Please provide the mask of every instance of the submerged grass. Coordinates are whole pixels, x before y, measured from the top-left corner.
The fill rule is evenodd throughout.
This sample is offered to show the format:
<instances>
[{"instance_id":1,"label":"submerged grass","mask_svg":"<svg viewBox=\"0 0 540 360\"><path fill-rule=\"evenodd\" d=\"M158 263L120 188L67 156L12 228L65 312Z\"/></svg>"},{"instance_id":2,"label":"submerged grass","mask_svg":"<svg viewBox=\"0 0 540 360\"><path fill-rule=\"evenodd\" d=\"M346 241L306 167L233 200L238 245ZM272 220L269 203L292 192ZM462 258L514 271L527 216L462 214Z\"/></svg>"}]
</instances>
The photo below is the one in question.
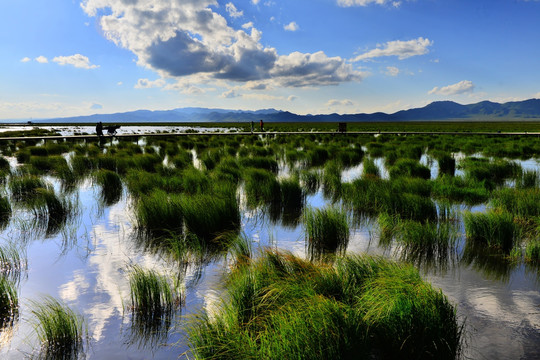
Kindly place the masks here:
<instances>
[{"instance_id":1,"label":"submerged grass","mask_svg":"<svg viewBox=\"0 0 540 360\"><path fill-rule=\"evenodd\" d=\"M19 304L18 295L16 290L16 286L4 276L0 274L0 327L3 327L8 324L12 323L15 318L18 314L18 308Z\"/></svg>"},{"instance_id":2,"label":"submerged grass","mask_svg":"<svg viewBox=\"0 0 540 360\"><path fill-rule=\"evenodd\" d=\"M234 269L227 280L229 299L217 314L200 316L189 334L193 353L199 359L329 359L374 358L456 359L460 351L462 327L458 323L455 310L443 294L424 282L412 266L393 263L383 259L364 256L338 258L333 266L326 264L316 265L287 253L266 251L259 259Z\"/></svg>"},{"instance_id":3,"label":"submerged grass","mask_svg":"<svg viewBox=\"0 0 540 360\"><path fill-rule=\"evenodd\" d=\"M83 344L87 334L83 318L66 305L51 297L46 297L38 301L31 301L32 308L31 313L35 318L34 327L41 345L41 351L45 358L65 359L72 358L77 358L78 354L83 351Z\"/></svg>"}]
</instances>

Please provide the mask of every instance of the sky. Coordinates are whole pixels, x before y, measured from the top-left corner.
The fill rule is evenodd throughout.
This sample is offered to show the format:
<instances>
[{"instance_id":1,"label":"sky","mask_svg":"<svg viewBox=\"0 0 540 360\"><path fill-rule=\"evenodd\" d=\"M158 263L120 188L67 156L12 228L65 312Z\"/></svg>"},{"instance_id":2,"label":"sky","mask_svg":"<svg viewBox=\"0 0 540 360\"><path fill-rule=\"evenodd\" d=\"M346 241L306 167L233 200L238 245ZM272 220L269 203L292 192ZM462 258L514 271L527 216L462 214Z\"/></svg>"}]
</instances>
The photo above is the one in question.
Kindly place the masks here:
<instances>
[{"instance_id":1,"label":"sky","mask_svg":"<svg viewBox=\"0 0 540 360\"><path fill-rule=\"evenodd\" d=\"M254 110L271 108L303 114L395 112L399 110L424 106L434 101L450 100L465 104L487 100L501 102L540 98L540 0L526 0L208 0L18 0L0 2L0 120L50 118L140 110L165 110L184 107L197 107Z\"/></svg>"}]
</instances>

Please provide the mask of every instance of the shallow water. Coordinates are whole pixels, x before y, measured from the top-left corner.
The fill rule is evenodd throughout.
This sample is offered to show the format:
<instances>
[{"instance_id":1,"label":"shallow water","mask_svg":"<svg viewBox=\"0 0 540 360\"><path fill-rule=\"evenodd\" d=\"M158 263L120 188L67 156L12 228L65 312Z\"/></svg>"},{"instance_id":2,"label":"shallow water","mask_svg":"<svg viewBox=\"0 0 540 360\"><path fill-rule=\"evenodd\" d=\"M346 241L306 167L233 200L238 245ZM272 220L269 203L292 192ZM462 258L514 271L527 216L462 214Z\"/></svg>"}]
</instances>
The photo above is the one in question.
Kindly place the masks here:
<instances>
[{"instance_id":1,"label":"shallow water","mask_svg":"<svg viewBox=\"0 0 540 360\"><path fill-rule=\"evenodd\" d=\"M84 315L89 332L89 338L85 348L85 357L96 359L172 359L189 350L185 329L201 309L214 310L222 297L223 275L229 270L225 257L209 259L199 266L193 262L185 269L180 269L164 258L142 248L137 241L131 199L125 194L116 205L105 207L99 202L99 189L87 181L77 190L80 215L61 232L48 238L32 236L31 227L16 219L30 217L19 209L14 215L10 223L0 234L0 243L15 242L26 248L29 269L23 272L19 284L20 314L12 332L3 331L0 340L0 359L17 359L37 353L38 348L31 322L29 301L48 295L61 299L77 312ZM504 264L495 267L490 258L479 254L468 254L464 244L462 224L458 224L460 235L453 258L443 266L420 264L421 272L435 287L440 288L457 305L460 319L465 320L468 343L464 355L476 359L539 359L540 355L540 279L537 269L520 265ZM129 286L127 274L130 264L139 264L143 267L157 269L162 273L180 277L184 295L183 305L178 309L166 339L141 337L132 326L130 310L126 307L129 300ZM303 227L270 222L268 215L260 211L243 208L241 223L243 232L252 239L255 251L269 246L290 251L300 256L307 256ZM398 246L384 247L378 246L376 225L372 220L351 229L351 238L347 249L349 253L368 253L399 259L401 255ZM330 202L320 191L307 197L307 206L323 207ZM361 165L347 170L344 180L350 181L361 175ZM538 163L529 161L526 165L538 170ZM472 211L485 211L485 205L472 208ZM377 163L384 172L382 160L377 159ZM432 166L432 178L437 172Z\"/></svg>"}]
</instances>

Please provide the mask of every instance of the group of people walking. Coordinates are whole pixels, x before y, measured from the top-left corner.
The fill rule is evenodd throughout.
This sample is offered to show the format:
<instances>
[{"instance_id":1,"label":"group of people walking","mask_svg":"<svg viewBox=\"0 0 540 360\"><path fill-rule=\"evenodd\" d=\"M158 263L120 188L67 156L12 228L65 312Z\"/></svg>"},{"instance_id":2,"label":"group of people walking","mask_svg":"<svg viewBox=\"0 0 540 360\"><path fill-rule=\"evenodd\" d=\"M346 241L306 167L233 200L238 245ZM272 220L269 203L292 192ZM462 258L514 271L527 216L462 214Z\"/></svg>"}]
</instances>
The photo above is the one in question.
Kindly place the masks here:
<instances>
[{"instance_id":1,"label":"group of people walking","mask_svg":"<svg viewBox=\"0 0 540 360\"><path fill-rule=\"evenodd\" d=\"M264 123L262 119L259 121L260 129L261 132L264 131ZM251 131L253 134L254 130L254 123L255 122L251 121Z\"/></svg>"}]
</instances>

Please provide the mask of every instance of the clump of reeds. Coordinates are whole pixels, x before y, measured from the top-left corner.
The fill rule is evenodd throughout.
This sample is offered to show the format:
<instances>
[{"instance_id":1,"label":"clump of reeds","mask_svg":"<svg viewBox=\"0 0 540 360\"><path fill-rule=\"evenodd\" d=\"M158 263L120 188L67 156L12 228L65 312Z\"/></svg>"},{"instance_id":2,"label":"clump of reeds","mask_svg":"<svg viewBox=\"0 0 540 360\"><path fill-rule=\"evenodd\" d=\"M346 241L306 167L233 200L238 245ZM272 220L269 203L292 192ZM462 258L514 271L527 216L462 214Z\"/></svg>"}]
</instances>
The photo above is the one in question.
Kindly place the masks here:
<instances>
[{"instance_id":1,"label":"clump of reeds","mask_svg":"<svg viewBox=\"0 0 540 360\"><path fill-rule=\"evenodd\" d=\"M420 164L417 160L409 159L398 159L392 167L390 167L389 172L390 178L393 179L403 176L408 177L418 177L424 179L429 179L431 175L430 169L425 166Z\"/></svg>"},{"instance_id":2,"label":"clump of reeds","mask_svg":"<svg viewBox=\"0 0 540 360\"><path fill-rule=\"evenodd\" d=\"M4 228L8 223L12 213L11 205L7 197L1 196L0 197L0 229Z\"/></svg>"},{"instance_id":3,"label":"clump of reeds","mask_svg":"<svg viewBox=\"0 0 540 360\"><path fill-rule=\"evenodd\" d=\"M85 338L87 333L82 316L78 315L66 305L51 297L46 297L38 301L33 301L31 312L35 318L34 327L41 345L42 354L47 358L58 358L62 359L73 358L77 358L78 354L82 351Z\"/></svg>"},{"instance_id":4,"label":"clump of reeds","mask_svg":"<svg viewBox=\"0 0 540 360\"><path fill-rule=\"evenodd\" d=\"M122 195L122 181L119 175L115 172L106 169L102 169L97 171L94 175L95 181L99 185L101 189L100 194L100 200L107 206L112 205L119 201Z\"/></svg>"},{"instance_id":5,"label":"clump of reeds","mask_svg":"<svg viewBox=\"0 0 540 360\"><path fill-rule=\"evenodd\" d=\"M269 204L279 199L280 195L279 183L274 173L260 169L247 169L244 174L246 195L247 197L248 205L255 207L261 204Z\"/></svg>"},{"instance_id":6,"label":"clump of reeds","mask_svg":"<svg viewBox=\"0 0 540 360\"><path fill-rule=\"evenodd\" d=\"M380 171L378 167L372 158L366 157L363 162L363 167L362 176L365 177L380 177Z\"/></svg>"},{"instance_id":7,"label":"clump of reeds","mask_svg":"<svg viewBox=\"0 0 540 360\"><path fill-rule=\"evenodd\" d=\"M229 231L236 231L240 225L240 211L234 188L225 186L221 188L216 187L214 193L209 193L189 195L180 197L180 202L185 225L188 232L195 235L200 239L210 241L222 234Z\"/></svg>"},{"instance_id":8,"label":"clump of reeds","mask_svg":"<svg viewBox=\"0 0 540 360\"><path fill-rule=\"evenodd\" d=\"M334 207L330 207L323 209L305 208L303 218L308 249L312 259L316 259L327 254L332 254L337 252L344 253L349 241L349 228L347 214L343 211Z\"/></svg>"},{"instance_id":9,"label":"clump of reeds","mask_svg":"<svg viewBox=\"0 0 540 360\"><path fill-rule=\"evenodd\" d=\"M525 249L525 257L528 261L536 263L540 263L540 239L535 239L528 242Z\"/></svg>"},{"instance_id":10,"label":"clump of reeds","mask_svg":"<svg viewBox=\"0 0 540 360\"><path fill-rule=\"evenodd\" d=\"M302 170L300 173L300 178L302 185L306 192L306 193L311 194L315 193L318 189L320 184L320 176L317 171L311 170Z\"/></svg>"},{"instance_id":11,"label":"clump of reeds","mask_svg":"<svg viewBox=\"0 0 540 360\"><path fill-rule=\"evenodd\" d=\"M136 202L136 213L137 225L140 232L150 235L160 236L170 233L181 234L183 230L183 215L180 197L174 194L168 194L161 190L155 190L147 195L143 196Z\"/></svg>"},{"instance_id":12,"label":"clump of reeds","mask_svg":"<svg viewBox=\"0 0 540 360\"><path fill-rule=\"evenodd\" d=\"M142 346L153 346L161 344L167 340L169 330L173 319L175 307L179 304L180 298L176 288L170 284L166 277L153 270L146 270L136 265L133 265L129 276L130 288L130 307L132 315L131 328L131 337Z\"/></svg>"},{"instance_id":13,"label":"clump of reeds","mask_svg":"<svg viewBox=\"0 0 540 360\"><path fill-rule=\"evenodd\" d=\"M47 236L57 232L65 224L68 219L75 214L76 206L64 196L59 196L51 189L38 188L35 193L35 197L29 200L28 206L31 208L34 214L39 221L47 224Z\"/></svg>"},{"instance_id":14,"label":"clump of reeds","mask_svg":"<svg viewBox=\"0 0 540 360\"><path fill-rule=\"evenodd\" d=\"M454 176L456 167L456 162L454 158L450 155L448 154L443 154L438 157L439 172L439 176L443 174L451 176Z\"/></svg>"},{"instance_id":15,"label":"clump of reeds","mask_svg":"<svg viewBox=\"0 0 540 360\"><path fill-rule=\"evenodd\" d=\"M519 238L520 232L514 221L513 215L506 212L499 212L489 211L486 213L479 213L465 212L463 216L466 234L467 238L472 241L492 247L498 248L507 253L512 249Z\"/></svg>"},{"instance_id":16,"label":"clump of reeds","mask_svg":"<svg viewBox=\"0 0 540 360\"><path fill-rule=\"evenodd\" d=\"M540 172L527 170L528 171L523 171L521 176L518 180L516 186L519 188L532 188L539 187L540 183Z\"/></svg>"},{"instance_id":17,"label":"clump of reeds","mask_svg":"<svg viewBox=\"0 0 540 360\"><path fill-rule=\"evenodd\" d=\"M432 186L432 193L435 198L448 200L452 202L463 202L470 205L478 204L488 200L490 192L485 186L484 181L480 182L470 178L465 179L461 177L457 177L445 175L444 174L431 182Z\"/></svg>"},{"instance_id":18,"label":"clump of reeds","mask_svg":"<svg viewBox=\"0 0 540 360\"><path fill-rule=\"evenodd\" d=\"M14 176L10 179L9 186L12 197L15 201L27 202L31 199L36 196L37 189L46 189L50 188L50 184L49 184L41 178L37 176L31 175L22 175L20 176Z\"/></svg>"},{"instance_id":19,"label":"clump of reeds","mask_svg":"<svg viewBox=\"0 0 540 360\"><path fill-rule=\"evenodd\" d=\"M504 188L499 190L498 190L493 193L492 204L494 207L502 209L517 216L524 217L533 217L540 216L540 188L520 189Z\"/></svg>"},{"instance_id":20,"label":"clump of reeds","mask_svg":"<svg viewBox=\"0 0 540 360\"><path fill-rule=\"evenodd\" d=\"M304 192L297 177L282 179L279 183L281 198L280 204L282 215L282 220L284 225L296 226L301 216L304 205L305 197Z\"/></svg>"},{"instance_id":21,"label":"clump of reeds","mask_svg":"<svg viewBox=\"0 0 540 360\"><path fill-rule=\"evenodd\" d=\"M18 296L15 285L4 276L0 274L0 328L12 322L18 314L18 307L19 303Z\"/></svg>"},{"instance_id":22,"label":"clump of reeds","mask_svg":"<svg viewBox=\"0 0 540 360\"><path fill-rule=\"evenodd\" d=\"M278 167L278 163L274 158L266 156L265 157L261 156L257 156L253 157L241 157L239 160L239 164L244 167L249 168L262 169L267 170L274 173L277 173Z\"/></svg>"},{"instance_id":23,"label":"clump of reeds","mask_svg":"<svg viewBox=\"0 0 540 360\"><path fill-rule=\"evenodd\" d=\"M341 181L341 173L343 169L342 164L337 161L331 160L327 161L324 167L322 178L323 189L326 196L329 196L335 199L340 195L342 182Z\"/></svg>"},{"instance_id":24,"label":"clump of reeds","mask_svg":"<svg viewBox=\"0 0 540 360\"><path fill-rule=\"evenodd\" d=\"M20 273L27 268L27 262L25 249L17 246L13 243L9 243L3 246L0 246L0 272L10 278L15 280L19 279Z\"/></svg>"},{"instance_id":25,"label":"clump of reeds","mask_svg":"<svg viewBox=\"0 0 540 360\"><path fill-rule=\"evenodd\" d=\"M338 258L334 265L313 263L286 253L267 251L261 257L236 268L227 276L228 297L220 311L212 315L202 314L189 333L192 349L196 357L202 359L218 358L329 359L369 358L374 354L381 358L454 359L459 355L462 329L457 320L456 311L443 294L423 281L414 267L390 262L381 258L362 256Z\"/></svg>"}]
</instances>

